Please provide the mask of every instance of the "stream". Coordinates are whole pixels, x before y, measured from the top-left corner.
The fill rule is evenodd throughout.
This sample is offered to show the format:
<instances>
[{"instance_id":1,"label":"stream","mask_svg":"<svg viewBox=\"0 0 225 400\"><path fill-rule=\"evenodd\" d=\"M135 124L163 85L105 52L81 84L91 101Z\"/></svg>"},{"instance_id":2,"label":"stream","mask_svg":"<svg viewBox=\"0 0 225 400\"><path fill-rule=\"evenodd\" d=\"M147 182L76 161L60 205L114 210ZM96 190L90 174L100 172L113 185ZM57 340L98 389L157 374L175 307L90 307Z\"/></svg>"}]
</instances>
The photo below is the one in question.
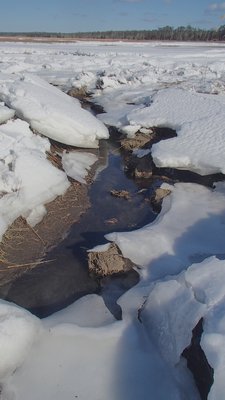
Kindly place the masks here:
<instances>
[{"instance_id":1,"label":"stream","mask_svg":"<svg viewBox=\"0 0 225 400\"><path fill-rule=\"evenodd\" d=\"M153 221L156 216L151 207L149 200L153 187L149 185L149 181L144 179L137 182L131 178L127 177L124 171L123 159L121 155L119 142L115 138L100 143L100 158L102 163L92 185L89 188L89 197L91 206L78 222L74 224L68 236L48 253L47 258L50 262L43 265L39 265L25 273L11 284L5 299L13 302L29 310L39 317L43 318L65 307L84 295L92 293L106 293L106 304L116 317L120 319L120 309L116 301L124 292L138 282L138 275L136 271L131 271L107 280L103 290L100 286L99 282L88 274L87 250L97 245L106 243L105 234L116 231L127 231L137 229ZM113 197L109 191L114 190L125 190L129 192L129 199ZM109 297L109 286L112 290Z\"/></svg>"}]
</instances>

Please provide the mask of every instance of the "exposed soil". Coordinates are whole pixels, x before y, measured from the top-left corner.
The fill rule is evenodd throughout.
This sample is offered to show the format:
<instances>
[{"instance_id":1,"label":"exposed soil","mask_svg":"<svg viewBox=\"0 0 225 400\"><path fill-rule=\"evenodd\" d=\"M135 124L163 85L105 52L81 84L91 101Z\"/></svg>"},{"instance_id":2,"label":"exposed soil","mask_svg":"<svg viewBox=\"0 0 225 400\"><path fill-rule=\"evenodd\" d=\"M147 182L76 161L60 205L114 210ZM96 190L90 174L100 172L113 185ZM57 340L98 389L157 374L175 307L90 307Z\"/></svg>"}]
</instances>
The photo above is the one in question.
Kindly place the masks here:
<instances>
[{"instance_id":1,"label":"exposed soil","mask_svg":"<svg viewBox=\"0 0 225 400\"><path fill-rule=\"evenodd\" d=\"M0 288L16 279L28 270L35 268L38 264L44 267L53 261L49 260L42 261L50 250L65 238L73 224L79 220L81 216L90 206L88 194L88 186L92 181L98 167L101 162L101 156L98 161L92 166L86 179L87 185L75 181L70 178L70 186L64 195L58 197L53 201L45 205L47 212L42 221L33 228L28 224L24 218L20 217L10 226L4 235L0 247ZM74 147L63 145L52 141L51 151L48 155L48 159L58 168L62 169L60 153L64 150L73 151L79 151L79 149L74 150ZM100 153L97 149L89 152Z\"/></svg>"},{"instance_id":2,"label":"exposed soil","mask_svg":"<svg viewBox=\"0 0 225 400\"><path fill-rule=\"evenodd\" d=\"M86 210L90 206L87 194L87 187L78 183L73 181L67 191L63 196L59 196L53 201L46 205L47 214L39 224L32 228L27 223L25 219L21 217L16 220L9 228L5 234L0 245L0 254L2 254L0 265L0 284L1 286L13 280L30 268L35 267L43 258L49 249L63 239L73 223L75 223Z\"/></svg>"}]
</instances>

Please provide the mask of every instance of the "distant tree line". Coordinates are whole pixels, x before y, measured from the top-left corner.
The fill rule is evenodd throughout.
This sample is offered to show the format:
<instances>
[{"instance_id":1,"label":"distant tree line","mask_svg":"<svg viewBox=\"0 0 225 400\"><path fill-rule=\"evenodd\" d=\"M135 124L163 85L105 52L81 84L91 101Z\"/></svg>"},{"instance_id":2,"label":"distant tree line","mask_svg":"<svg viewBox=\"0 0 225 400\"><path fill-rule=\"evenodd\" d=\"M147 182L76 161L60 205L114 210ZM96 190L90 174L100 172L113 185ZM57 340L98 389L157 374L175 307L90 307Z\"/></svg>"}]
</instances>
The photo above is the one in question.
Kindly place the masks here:
<instances>
[{"instance_id":1,"label":"distant tree line","mask_svg":"<svg viewBox=\"0 0 225 400\"><path fill-rule=\"evenodd\" d=\"M100 39L123 40L150 40L195 41L225 41L225 25L220 26L218 29L213 29L207 30L198 28L194 28L188 25L189 26L180 26L176 28L169 26L162 27L157 29L149 30L108 31L86 32L67 33L47 32L4 32L0 32L0 36L20 36L27 37L60 38Z\"/></svg>"}]
</instances>

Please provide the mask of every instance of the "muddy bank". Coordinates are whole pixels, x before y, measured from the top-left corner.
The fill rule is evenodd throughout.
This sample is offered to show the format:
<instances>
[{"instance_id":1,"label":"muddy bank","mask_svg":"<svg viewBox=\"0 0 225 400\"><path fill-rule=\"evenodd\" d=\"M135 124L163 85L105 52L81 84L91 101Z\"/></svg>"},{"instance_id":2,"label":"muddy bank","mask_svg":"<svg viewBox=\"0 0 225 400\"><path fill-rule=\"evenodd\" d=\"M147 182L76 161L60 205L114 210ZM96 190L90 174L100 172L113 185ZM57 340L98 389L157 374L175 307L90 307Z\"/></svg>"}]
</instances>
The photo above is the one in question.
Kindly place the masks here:
<instances>
[{"instance_id":1,"label":"muddy bank","mask_svg":"<svg viewBox=\"0 0 225 400\"><path fill-rule=\"evenodd\" d=\"M1 286L13 280L30 268L34 268L43 258L52 246L56 245L66 234L73 223L75 223L90 205L85 185L81 185L73 181L66 193L62 196L57 197L54 201L46 205L47 214L40 223L33 228L28 224L24 218L20 217L11 225L5 234L0 245L1 262L0 263L0 284Z\"/></svg>"}]
</instances>

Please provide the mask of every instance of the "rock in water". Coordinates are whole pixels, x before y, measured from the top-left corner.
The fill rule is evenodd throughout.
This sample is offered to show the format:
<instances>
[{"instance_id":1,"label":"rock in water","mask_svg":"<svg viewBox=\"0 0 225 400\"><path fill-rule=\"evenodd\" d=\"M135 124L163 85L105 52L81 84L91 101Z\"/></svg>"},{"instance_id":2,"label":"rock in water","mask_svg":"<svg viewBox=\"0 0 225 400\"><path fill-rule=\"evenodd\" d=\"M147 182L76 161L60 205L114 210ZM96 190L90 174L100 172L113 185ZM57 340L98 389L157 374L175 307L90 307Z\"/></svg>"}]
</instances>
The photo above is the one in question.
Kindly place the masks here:
<instances>
[{"instance_id":1,"label":"rock in water","mask_svg":"<svg viewBox=\"0 0 225 400\"><path fill-rule=\"evenodd\" d=\"M159 188L156 189L154 194L151 199L151 203L153 208L156 212L160 212L163 199L171 193L171 191L172 190L159 187Z\"/></svg>"},{"instance_id":2,"label":"rock in water","mask_svg":"<svg viewBox=\"0 0 225 400\"><path fill-rule=\"evenodd\" d=\"M89 272L99 277L109 276L109 275L127 272L137 266L132 261L127 258L123 257L122 253L119 248L115 243L111 243L106 251L92 251L88 253L88 258Z\"/></svg>"}]
</instances>

